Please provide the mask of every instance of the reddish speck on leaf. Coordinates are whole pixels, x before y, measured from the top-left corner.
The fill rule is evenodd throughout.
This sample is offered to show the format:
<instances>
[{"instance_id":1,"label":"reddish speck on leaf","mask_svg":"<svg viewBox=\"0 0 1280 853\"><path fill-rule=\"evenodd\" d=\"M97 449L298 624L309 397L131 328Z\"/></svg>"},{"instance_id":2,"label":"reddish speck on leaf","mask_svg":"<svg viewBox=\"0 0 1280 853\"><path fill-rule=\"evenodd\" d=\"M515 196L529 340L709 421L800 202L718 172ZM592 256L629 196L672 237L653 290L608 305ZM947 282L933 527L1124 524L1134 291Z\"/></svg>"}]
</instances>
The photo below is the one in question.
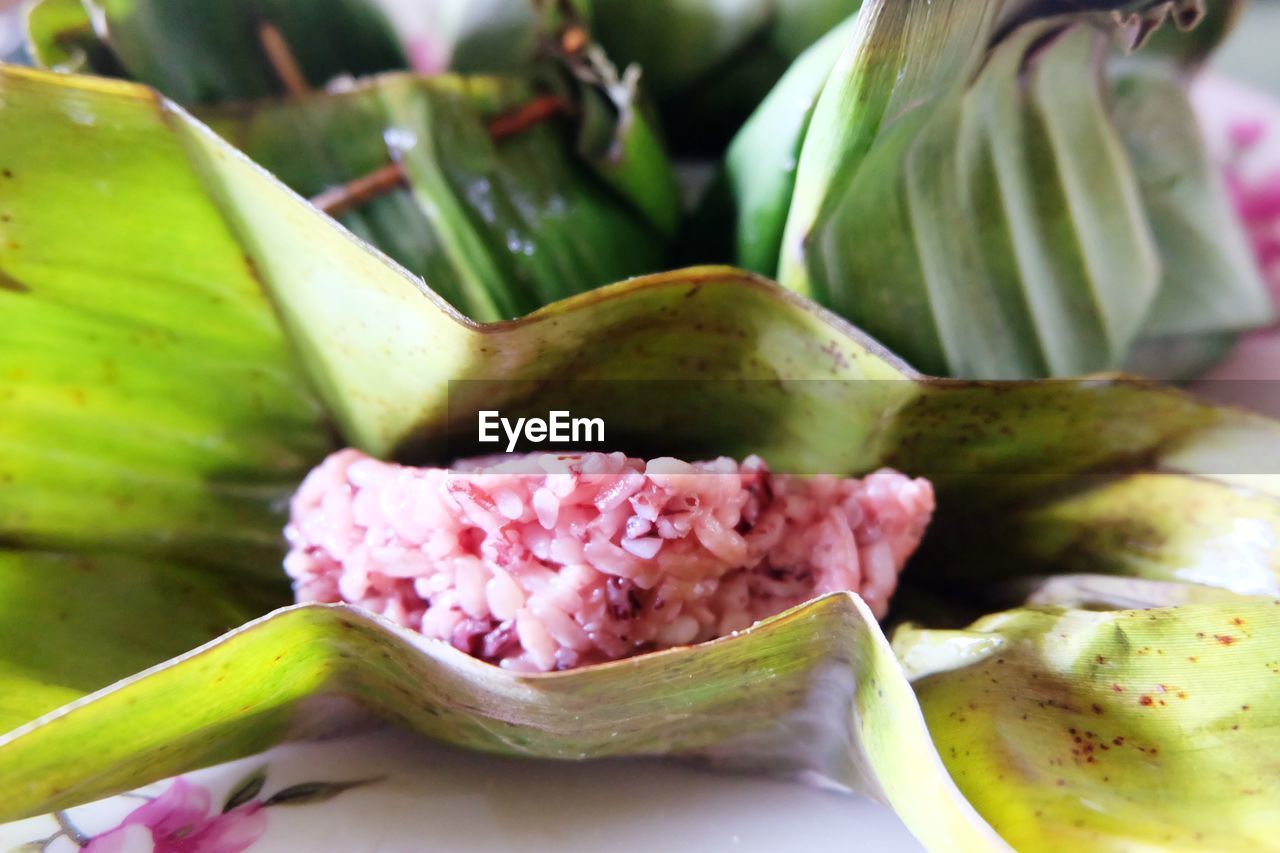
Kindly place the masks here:
<instances>
[{"instance_id":1,"label":"reddish speck on leaf","mask_svg":"<svg viewBox=\"0 0 1280 853\"><path fill-rule=\"evenodd\" d=\"M1238 638L1228 635L1214 635L1217 642L1225 646L1228 646L1234 644Z\"/></svg>"},{"instance_id":2,"label":"reddish speck on leaf","mask_svg":"<svg viewBox=\"0 0 1280 853\"><path fill-rule=\"evenodd\" d=\"M1151 696L1147 695L1144 695L1140 698L1139 703L1144 706L1151 706L1155 703Z\"/></svg>"}]
</instances>

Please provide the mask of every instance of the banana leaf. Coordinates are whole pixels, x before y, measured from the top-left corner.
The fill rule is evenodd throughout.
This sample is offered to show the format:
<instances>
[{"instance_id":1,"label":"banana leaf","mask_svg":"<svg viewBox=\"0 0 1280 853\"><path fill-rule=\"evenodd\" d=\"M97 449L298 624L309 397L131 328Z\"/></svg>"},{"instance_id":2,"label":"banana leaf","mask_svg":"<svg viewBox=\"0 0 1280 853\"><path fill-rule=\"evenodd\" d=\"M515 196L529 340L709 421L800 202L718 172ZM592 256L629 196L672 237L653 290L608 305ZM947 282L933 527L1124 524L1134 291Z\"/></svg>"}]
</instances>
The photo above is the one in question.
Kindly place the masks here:
<instances>
[{"instance_id":1,"label":"banana leaf","mask_svg":"<svg viewBox=\"0 0 1280 853\"><path fill-rule=\"evenodd\" d=\"M1225 850L1267 849L1273 845L1280 818L1268 793L1280 751L1280 600L1238 600L1165 609L1095 612L1057 608L1014 611L988 616L964 631L942 632L905 628L894 637L895 649L906 662L936 745L959 788L1014 848L1052 851L1162 849Z\"/></svg>"},{"instance_id":2,"label":"banana leaf","mask_svg":"<svg viewBox=\"0 0 1280 853\"><path fill-rule=\"evenodd\" d=\"M340 605L279 608L270 531L282 524L280 498L318 456L339 441L405 460L450 452L444 441L474 427L478 408L540 409L567 399L616 407L620 450L647 445L677 455L762 453L781 470L854 474L888 464L938 481L940 531L1021 513L1051 532L1088 523L1089 511L1034 512L1122 473L1159 471L1147 487L1152 524L1191 523L1205 510L1191 484L1218 484L1247 493L1249 512L1275 498L1280 424L1151 384L1110 378L1054 383L957 382L923 377L830 312L736 269L699 268L634 280L559 302L514 322L480 325L463 317L410 275L364 245L177 107L137 85L3 67L0 81L0 306L6 320L0 340L0 472L27 472L5 483L5 499L34 512L4 516L0 593L0 725L0 819L68 806L289 739L331 732L365 712L468 747L545 758L670 754L836 782L888 801L933 849L1004 849L999 834L1020 831L985 793L1001 786L944 770L903 671L864 605L852 595L827 596L725 640L550 676L511 675ZM1227 561L1188 534L1170 552L1200 564L1199 580L1223 590L1273 568L1267 549ZM1068 816L1085 807L1051 782L1022 792ZM1079 564L1048 550L1026 572L1077 571ZM265 616L191 651L172 656L251 613ZM1245 614L1264 644L1278 636L1272 622ZM927 580L945 569L918 562L911 570ZM1276 536L1265 512L1253 519L1262 535ZM1171 819L1155 806L1144 828ZM1211 517L1205 535L1217 536L1226 520ZM1002 545L989 535L982 544L995 559Z\"/></svg>"},{"instance_id":3,"label":"banana leaf","mask_svg":"<svg viewBox=\"0 0 1280 853\"><path fill-rule=\"evenodd\" d=\"M728 183L737 201L737 251L740 262L838 310L926 372L1005 378L1067 375L1128 367L1168 379L1192 375L1220 357L1239 330L1267 323L1271 310L1244 237L1206 153L1184 90L1182 65L1194 55L1165 49L1131 55L1116 41L1128 28L1095 11L1061 16L1068 4L1015 5L989 0L977 3L876 2L796 64L734 142L728 158ZM1158 23L1168 4L1144 19ZM834 59L836 38L844 39L844 52Z\"/></svg>"}]
</instances>

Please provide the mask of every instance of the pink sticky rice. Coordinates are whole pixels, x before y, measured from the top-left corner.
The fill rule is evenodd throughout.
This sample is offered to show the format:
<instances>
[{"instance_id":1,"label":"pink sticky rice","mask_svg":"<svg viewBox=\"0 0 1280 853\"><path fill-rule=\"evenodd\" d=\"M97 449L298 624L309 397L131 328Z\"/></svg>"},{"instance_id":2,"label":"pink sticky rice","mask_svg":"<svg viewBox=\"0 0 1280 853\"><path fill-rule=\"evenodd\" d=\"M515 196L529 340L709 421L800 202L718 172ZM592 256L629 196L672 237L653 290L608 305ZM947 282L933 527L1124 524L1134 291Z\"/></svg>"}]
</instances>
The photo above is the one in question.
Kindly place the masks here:
<instances>
[{"instance_id":1,"label":"pink sticky rice","mask_svg":"<svg viewBox=\"0 0 1280 853\"><path fill-rule=\"evenodd\" d=\"M904 563L918 545L935 506L931 483L886 469L858 479L772 475L757 457L688 463L665 457L646 462L617 453L539 454L464 462L452 469L416 468L381 462L352 449L334 453L308 476L293 499L285 566L301 602L350 602L490 662L518 671L557 670L725 636L825 592L857 591L878 616L884 614Z\"/></svg>"}]
</instances>

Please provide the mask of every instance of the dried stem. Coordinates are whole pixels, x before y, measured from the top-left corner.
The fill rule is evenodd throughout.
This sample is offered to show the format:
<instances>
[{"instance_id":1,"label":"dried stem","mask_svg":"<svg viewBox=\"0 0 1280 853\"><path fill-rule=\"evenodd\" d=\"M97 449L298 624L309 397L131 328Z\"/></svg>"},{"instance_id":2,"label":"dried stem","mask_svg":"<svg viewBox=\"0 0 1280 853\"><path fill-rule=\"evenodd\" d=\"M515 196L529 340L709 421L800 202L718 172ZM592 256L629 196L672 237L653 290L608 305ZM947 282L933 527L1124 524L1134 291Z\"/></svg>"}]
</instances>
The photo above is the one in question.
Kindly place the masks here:
<instances>
[{"instance_id":1,"label":"dried stem","mask_svg":"<svg viewBox=\"0 0 1280 853\"><path fill-rule=\"evenodd\" d=\"M324 191L311 199L312 204L329 215L337 217L355 208L363 205L403 184L406 176L402 166L398 163L392 163L366 175L355 179L347 183Z\"/></svg>"},{"instance_id":2,"label":"dried stem","mask_svg":"<svg viewBox=\"0 0 1280 853\"><path fill-rule=\"evenodd\" d=\"M373 200L404 184L407 175L399 162L393 162L373 172L319 193L310 200L313 205L331 216L340 216ZM496 142L520 133L539 122L555 116L570 113L570 107L563 99L552 95L538 97L510 112L493 119L488 126L490 137Z\"/></svg>"},{"instance_id":3,"label":"dried stem","mask_svg":"<svg viewBox=\"0 0 1280 853\"><path fill-rule=\"evenodd\" d=\"M508 113L497 117L490 122L488 128L490 137L497 142L522 132L537 123L552 117L569 113L571 107L562 99L553 95L544 95L536 98Z\"/></svg>"},{"instance_id":4,"label":"dried stem","mask_svg":"<svg viewBox=\"0 0 1280 853\"><path fill-rule=\"evenodd\" d=\"M290 47L278 27L267 21L262 21L258 26L258 38L267 59L287 94L294 96L305 94L309 91L310 87Z\"/></svg>"}]
</instances>

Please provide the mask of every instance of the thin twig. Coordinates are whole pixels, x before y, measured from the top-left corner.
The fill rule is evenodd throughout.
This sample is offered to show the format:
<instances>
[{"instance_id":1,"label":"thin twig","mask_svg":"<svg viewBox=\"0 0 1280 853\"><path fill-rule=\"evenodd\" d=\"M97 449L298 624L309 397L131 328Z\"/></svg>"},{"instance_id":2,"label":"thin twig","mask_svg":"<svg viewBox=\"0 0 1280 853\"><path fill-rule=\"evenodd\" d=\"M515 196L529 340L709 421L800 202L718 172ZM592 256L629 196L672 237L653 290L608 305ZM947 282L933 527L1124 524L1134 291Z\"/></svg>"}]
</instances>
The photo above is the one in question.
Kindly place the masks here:
<instances>
[{"instance_id":1,"label":"thin twig","mask_svg":"<svg viewBox=\"0 0 1280 853\"><path fill-rule=\"evenodd\" d=\"M321 192L311 199L312 204L331 216L337 217L378 197L404 184L406 176L402 166L396 161L369 174Z\"/></svg>"},{"instance_id":2,"label":"thin twig","mask_svg":"<svg viewBox=\"0 0 1280 853\"><path fill-rule=\"evenodd\" d=\"M379 197L404 184L407 175L399 162L393 162L373 172L319 193L310 200L313 205L331 216L338 217ZM496 142L522 132L540 121L570 112L569 104L557 96L545 95L534 99L510 112L495 118L488 125L489 136Z\"/></svg>"},{"instance_id":3,"label":"thin twig","mask_svg":"<svg viewBox=\"0 0 1280 853\"><path fill-rule=\"evenodd\" d=\"M258 26L258 37L265 55L286 93L292 96L305 94L311 89L296 58L279 28L268 21L261 21Z\"/></svg>"},{"instance_id":4,"label":"thin twig","mask_svg":"<svg viewBox=\"0 0 1280 853\"><path fill-rule=\"evenodd\" d=\"M499 116L490 121L488 128L491 139L497 142L520 133L537 123L553 117L570 113L570 106L562 98L552 95L545 95L536 98L508 113Z\"/></svg>"}]
</instances>

